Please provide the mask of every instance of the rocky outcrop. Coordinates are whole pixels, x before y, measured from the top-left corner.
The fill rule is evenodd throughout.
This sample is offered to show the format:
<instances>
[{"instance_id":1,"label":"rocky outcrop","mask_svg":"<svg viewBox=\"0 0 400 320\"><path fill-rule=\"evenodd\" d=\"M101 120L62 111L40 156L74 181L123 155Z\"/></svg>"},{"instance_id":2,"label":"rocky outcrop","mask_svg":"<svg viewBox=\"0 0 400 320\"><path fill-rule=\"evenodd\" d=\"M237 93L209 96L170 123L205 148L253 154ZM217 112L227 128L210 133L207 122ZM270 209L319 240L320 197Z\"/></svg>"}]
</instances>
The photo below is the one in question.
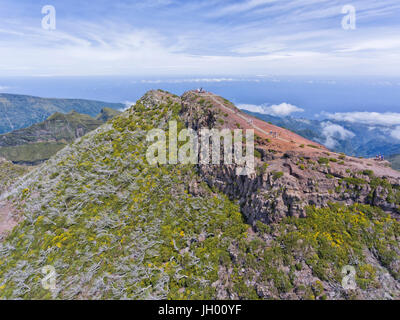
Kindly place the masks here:
<instances>
[{"instance_id":1,"label":"rocky outcrop","mask_svg":"<svg viewBox=\"0 0 400 320\"><path fill-rule=\"evenodd\" d=\"M242 211L249 223L253 224L258 220L267 223L276 222L286 216L305 217L307 206L325 207L330 203L341 203L347 205L351 205L355 203L368 204L379 207L386 211L398 216L400 201L400 173L389 168L387 162L379 162L369 159L361 159L349 157L316 147L309 141L306 149L304 141L296 141L297 137L291 133L286 133L291 136L290 143L294 146L287 151L287 142L283 139L257 139L256 146L259 156L257 160L257 169L255 174L248 176L237 176L235 165L199 165L198 170L201 177L211 186L227 194L231 199L239 201ZM182 108L181 115L186 125L196 130L203 128L227 128L236 129L235 118L239 121L238 111L233 109L228 121L224 121L222 108L233 108L227 102L221 102L224 106L219 106L216 102L216 96L209 94L205 95L188 92L182 96Z\"/></svg>"},{"instance_id":2,"label":"rocky outcrop","mask_svg":"<svg viewBox=\"0 0 400 320\"><path fill-rule=\"evenodd\" d=\"M326 207L330 202L351 205L355 203L363 203L379 207L386 211L397 215L399 211L399 202L388 199L389 192L395 192L395 199L398 194L399 179L388 177L376 177L376 182L387 182L387 187L379 185L374 188L371 184L370 178L360 173L354 178L350 172L336 166L327 167L318 164L311 168L301 170L296 163L298 157L289 159L277 159L269 162L269 168L264 172L259 172L251 176L236 176L235 166L199 166L199 173L209 185L217 188L225 193L232 199L238 199L249 224L259 220L265 223L276 222L285 216L306 217L305 207L309 206ZM261 163L258 168L263 168Z\"/></svg>"}]
</instances>

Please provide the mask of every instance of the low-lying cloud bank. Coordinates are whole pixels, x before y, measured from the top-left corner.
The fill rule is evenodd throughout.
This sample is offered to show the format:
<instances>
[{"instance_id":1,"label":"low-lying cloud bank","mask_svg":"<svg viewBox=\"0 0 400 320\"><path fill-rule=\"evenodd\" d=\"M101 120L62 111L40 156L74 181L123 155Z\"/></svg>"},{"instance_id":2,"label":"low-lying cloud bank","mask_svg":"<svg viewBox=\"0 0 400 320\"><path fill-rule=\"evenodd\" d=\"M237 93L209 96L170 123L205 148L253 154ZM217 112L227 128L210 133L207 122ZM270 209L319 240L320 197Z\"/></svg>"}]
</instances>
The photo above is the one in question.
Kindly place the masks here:
<instances>
[{"instance_id":1,"label":"low-lying cloud bank","mask_svg":"<svg viewBox=\"0 0 400 320\"><path fill-rule=\"evenodd\" d=\"M326 139L323 143L326 147L332 149L336 146L338 142L337 139L343 140L350 139L355 137L355 134L352 132L337 124L334 124L330 122L324 122L321 124L322 130L322 136Z\"/></svg>"},{"instance_id":2,"label":"low-lying cloud bank","mask_svg":"<svg viewBox=\"0 0 400 320\"><path fill-rule=\"evenodd\" d=\"M332 113L322 112L321 115L327 119L332 120L361 124L369 126L368 131L378 130L380 132L397 140L400 140L400 113L388 112L384 113L374 112L358 112L336 113Z\"/></svg>"},{"instance_id":3,"label":"low-lying cloud bank","mask_svg":"<svg viewBox=\"0 0 400 320\"><path fill-rule=\"evenodd\" d=\"M192 78L188 79L165 79L145 80L141 80L140 83L147 84L154 84L167 83L171 84L190 83L211 83L232 82L260 82L260 79L254 79L234 78Z\"/></svg>"},{"instance_id":4,"label":"low-lying cloud bank","mask_svg":"<svg viewBox=\"0 0 400 320\"><path fill-rule=\"evenodd\" d=\"M396 139L400 140L400 126L397 126L396 128L391 131L391 136Z\"/></svg>"},{"instance_id":5,"label":"low-lying cloud bank","mask_svg":"<svg viewBox=\"0 0 400 320\"><path fill-rule=\"evenodd\" d=\"M291 115L292 113L299 112L304 112L304 109L298 107L288 103L280 103L282 104L268 106L264 105L242 104L238 105L239 109L244 109L249 111L278 117L285 117Z\"/></svg>"},{"instance_id":6,"label":"low-lying cloud bank","mask_svg":"<svg viewBox=\"0 0 400 320\"><path fill-rule=\"evenodd\" d=\"M126 101L122 103L126 104L125 105L125 108L122 108L118 110L122 112L123 112L130 108L137 103L135 102L130 101Z\"/></svg>"},{"instance_id":7,"label":"low-lying cloud bank","mask_svg":"<svg viewBox=\"0 0 400 320\"><path fill-rule=\"evenodd\" d=\"M400 113L393 113L389 112L385 113L371 112L359 112L337 113L329 113L323 112L322 115L326 118L331 120L344 121L354 123L358 123L372 125L378 125L387 126L400 125Z\"/></svg>"}]
</instances>

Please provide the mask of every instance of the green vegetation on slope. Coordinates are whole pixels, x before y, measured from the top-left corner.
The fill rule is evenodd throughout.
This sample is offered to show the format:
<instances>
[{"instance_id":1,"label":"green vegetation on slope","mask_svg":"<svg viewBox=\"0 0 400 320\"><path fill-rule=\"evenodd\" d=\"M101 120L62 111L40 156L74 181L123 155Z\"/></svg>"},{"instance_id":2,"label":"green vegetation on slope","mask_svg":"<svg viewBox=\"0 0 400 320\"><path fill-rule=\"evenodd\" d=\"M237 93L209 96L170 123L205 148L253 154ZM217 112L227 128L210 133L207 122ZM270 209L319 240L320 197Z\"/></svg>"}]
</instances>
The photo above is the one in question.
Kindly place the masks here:
<instances>
[{"instance_id":1,"label":"green vegetation on slope","mask_svg":"<svg viewBox=\"0 0 400 320\"><path fill-rule=\"evenodd\" d=\"M335 293L335 299L352 297L341 288L341 268L345 265L354 265L357 272L357 285L363 290L379 290L380 283L375 278L385 267L394 279L399 279L399 223L379 209L358 205L350 207L335 205L322 209L309 208L305 219L288 218L277 224L267 225L258 222L254 231L244 222L238 206L223 195L212 191L200 180L193 165L171 165L149 166L145 158L147 131L153 128L167 128L168 120L177 119L181 129L183 125L179 118L181 106L173 96L152 91L138 102L134 107L60 152L45 165L28 174L7 201L21 211L24 219L0 245L0 298L122 299L156 299L269 298L289 298L320 299L331 298L326 292ZM57 273L57 290L52 293L41 287L42 266L53 265ZM201 191L195 196L189 192L191 184L197 184ZM385 287L385 292L398 297L398 293Z\"/></svg>"},{"instance_id":2,"label":"green vegetation on slope","mask_svg":"<svg viewBox=\"0 0 400 320\"><path fill-rule=\"evenodd\" d=\"M44 161L48 159L55 154L60 150L66 146L66 143L60 142L40 142L36 143L31 143L23 145L19 145L11 147L0 147L0 156L5 158L15 163L26 164L32 165L33 164L37 164Z\"/></svg>"},{"instance_id":3,"label":"green vegetation on slope","mask_svg":"<svg viewBox=\"0 0 400 320\"><path fill-rule=\"evenodd\" d=\"M220 260L227 257L227 247L236 239L243 238L246 228L238 208L223 196L210 194L206 198L194 197L187 193L185 181L195 178L193 169L189 166L173 166L149 167L144 157L145 133L165 116L175 117L180 107L171 103L150 109L138 104L135 110L115 119L112 125L104 126L102 132L85 136L79 143L60 152L48 165L37 172L33 182L23 189L16 201L24 213L25 219L0 247L0 297L50 298L49 293L40 286L40 269L45 265L54 265L59 275L60 291L58 297L63 298L92 297L103 298L212 298L216 290L210 284L218 279L218 265ZM31 194L39 192L41 197L35 199Z\"/></svg>"},{"instance_id":4,"label":"green vegetation on slope","mask_svg":"<svg viewBox=\"0 0 400 320\"><path fill-rule=\"evenodd\" d=\"M396 221L379 209L363 205L356 205L348 207L336 204L331 204L328 208L317 209L310 207L307 211L307 218L301 219L291 217L286 219L282 223L268 226L258 222L257 226L261 236L275 235L273 240L267 248L257 239L250 243L250 254L242 258L247 264L255 266L255 270L265 270L259 281L274 281L277 290L302 292L303 298L324 297L323 289L317 296L312 285L318 282L322 285L321 289L340 284L343 277L341 273L343 266L350 265L356 267L356 281L359 287L365 290L379 288L381 285L375 276L377 272L377 264L370 261L379 260L395 279L400 280L400 268L399 261L400 257L399 238L400 224ZM319 280L302 279L299 276L304 268L310 268L314 277ZM276 272L274 268L287 271Z\"/></svg>"},{"instance_id":5,"label":"green vegetation on slope","mask_svg":"<svg viewBox=\"0 0 400 320\"><path fill-rule=\"evenodd\" d=\"M23 166L15 165L8 161L4 159L0 158L0 194L16 179L29 171L29 168Z\"/></svg>"}]
</instances>

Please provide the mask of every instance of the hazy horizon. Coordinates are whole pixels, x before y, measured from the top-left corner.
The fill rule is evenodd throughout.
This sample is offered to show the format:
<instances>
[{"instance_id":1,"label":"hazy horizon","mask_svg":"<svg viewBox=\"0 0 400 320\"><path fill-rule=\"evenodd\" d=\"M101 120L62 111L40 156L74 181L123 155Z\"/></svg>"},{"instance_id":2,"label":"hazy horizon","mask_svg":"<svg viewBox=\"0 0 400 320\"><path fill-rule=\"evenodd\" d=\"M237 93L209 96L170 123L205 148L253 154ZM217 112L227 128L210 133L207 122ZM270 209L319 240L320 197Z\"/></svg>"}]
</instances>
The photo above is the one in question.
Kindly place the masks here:
<instances>
[{"instance_id":1,"label":"hazy horizon","mask_svg":"<svg viewBox=\"0 0 400 320\"><path fill-rule=\"evenodd\" d=\"M316 118L323 112L333 113L338 112L365 112L394 113L399 110L400 92L400 78L320 77L278 77L274 76L240 77L219 76L215 77L157 77L144 79L135 77L0 77L0 93L24 94L44 97L89 99L110 102L133 103L149 90L156 89L162 89L177 94L200 87L225 97L241 107L252 106L265 106L286 104L297 107L289 109L289 113L276 115L281 116L293 115L297 117Z\"/></svg>"}]
</instances>

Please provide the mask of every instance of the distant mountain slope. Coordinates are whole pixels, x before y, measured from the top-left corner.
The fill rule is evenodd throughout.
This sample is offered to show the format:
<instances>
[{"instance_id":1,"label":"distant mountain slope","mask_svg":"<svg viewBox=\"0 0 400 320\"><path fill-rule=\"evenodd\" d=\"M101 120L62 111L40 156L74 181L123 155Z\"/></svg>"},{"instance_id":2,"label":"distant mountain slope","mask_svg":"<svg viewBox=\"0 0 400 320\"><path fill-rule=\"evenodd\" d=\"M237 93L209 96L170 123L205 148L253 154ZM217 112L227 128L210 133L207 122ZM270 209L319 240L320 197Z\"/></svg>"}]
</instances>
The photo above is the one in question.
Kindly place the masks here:
<instances>
[{"instance_id":1,"label":"distant mountain slope","mask_svg":"<svg viewBox=\"0 0 400 320\"><path fill-rule=\"evenodd\" d=\"M74 111L67 114L57 112L52 115L43 122L35 124L27 128L16 130L12 132L0 135L0 156L1 156L15 163L26 164L37 164L48 159L67 144L95 129L112 117L120 113L119 111L111 109L103 109L96 119L84 114L80 114Z\"/></svg>"},{"instance_id":2,"label":"distant mountain slope","mask_svg":"<svg viewBox=\"0 0 400 320\"><path fill-rule=\"evenodd\" d=\"M388 160L392 165L393 168L397 170L400 170L400 155L393 155L388 158Z\"/></svg>"},{"instance_id":3,"label":"distant mountain slope","mask_svg":"<svg viewBox=\"0 0 400 320\"><path fill-rule=\"evenodd\" d=\"M123 104L79 99L65 99L45 98L23 95L10 94L0 93L0 134L27 127L33 124L43 121L56 112L67 113L73 110L77 112L89 115L93 117L99 114L104 107L107 107L118 110L127 107Z\"/></svg>"},{"instance_id":4,"label":"distant mountain slope","mask_svg":"<svg viewBox=\"0 0 400 320\"><path fill-rule=\"evenodd\" d=\"M109 108L103 108L100 113L96 117L96 119L102 121L102 122L106 122L111 119L120 114L121 112L121 111Z\"/></svg>"},{"instance_id":5,"label":"distant mountain slope","mask_svg":"<svg viewBox=\"0 0 400 320\"><path fill-rule=\"evenodd\" d=\"M349 157L332 152L291 132L246 115L224 99L210 93L187 92L181 97L162 91L150 91L125 112L66 147L44 164L31 171L0 196L0 213L13 216L15 221L3 228L8 234L0 244L0 298L9 299L313 299L400 299L400 225L398 221L400 198L400 173L387 167L387 163ZM149 164L145 156L150 144L147 134L152 129L167 129L171 120L176 120L179 128L254 129L256 135L256 171L246 176L236 176L237 165ZM44 266L53 267L56 273L54 289L50 291L42 286ZM342 285L344 267L354 266L356 287L351 291Z\"/></svg>"},{"instance_id":6,"label":"distant mountain slope","mask_svg":"<svg viewBox=\"0 0 400 320\"><path fill-rule=\"evenodd\" d=\"M265 121L288 129L306 138L322 144L334 151L340 152L359 157L374 157L378 154L382 154L388 156L400 153L400 140L392 136L391 132L396 129L396 126L371 125L341 121L329 120L313 120L288 117L281 118L259 113L255 113L244 110L243 111Z\"/></svg>"}]
</instances>

